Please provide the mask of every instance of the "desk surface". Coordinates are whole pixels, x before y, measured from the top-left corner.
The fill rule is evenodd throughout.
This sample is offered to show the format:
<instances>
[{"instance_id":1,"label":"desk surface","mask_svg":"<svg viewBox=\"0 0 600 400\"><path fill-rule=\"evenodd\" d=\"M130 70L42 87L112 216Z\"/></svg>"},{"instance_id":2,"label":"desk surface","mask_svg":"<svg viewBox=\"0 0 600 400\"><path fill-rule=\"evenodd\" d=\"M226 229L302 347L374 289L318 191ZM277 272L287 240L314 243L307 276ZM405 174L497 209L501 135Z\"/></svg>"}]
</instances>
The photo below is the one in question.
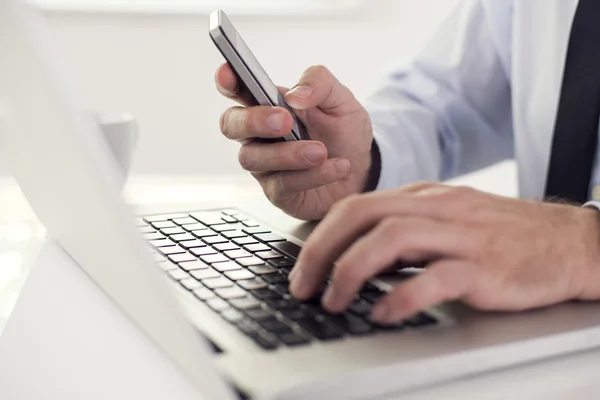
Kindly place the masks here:
<instances>
[{"instance_id":1,"label":"desk surface","mask_svg":"<svg viewBox=\"0 0 600 400\"><path fill-rule=\"evenodd\" d=\"M475 398L498 399L515 398L574 399L599 398L600 384L597 378L597 371L600 364L600 351L576 355L484 375L420 392L408 397L412 399L449 398ZM16 300L27 275L29 267L35 258L45 232L35 217L14 181L0 178L0 266L0 332ZM125 192L127 200L132 204L140 205L155 204L169 205L211 202L260 192L260 187L250 179L242 177L211 178L175 176L134 176L129 180ZM452 183L474 186L479 189L511 197L516 194L515 176L517 172L513 163L505 163L480 173L456 180Z\"/></svg>"}]
</instances>

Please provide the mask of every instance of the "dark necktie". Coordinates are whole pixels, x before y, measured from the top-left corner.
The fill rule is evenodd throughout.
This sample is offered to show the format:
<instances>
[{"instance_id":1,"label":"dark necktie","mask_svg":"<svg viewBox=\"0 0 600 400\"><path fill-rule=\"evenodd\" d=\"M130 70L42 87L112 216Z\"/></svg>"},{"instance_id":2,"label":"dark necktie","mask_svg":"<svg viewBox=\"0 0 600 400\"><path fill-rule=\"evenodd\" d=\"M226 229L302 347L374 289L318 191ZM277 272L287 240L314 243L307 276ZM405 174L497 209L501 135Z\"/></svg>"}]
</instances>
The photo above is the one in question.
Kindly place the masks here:
<instances>
[{"instance_id":1,"label":"dark necktie","mask_svg":"<svg viewBox=\"0 0 600 400\"><path fill-rule=\"evenodd\" d=\"M572 26L553 141L546 190L546 198L555 197L584 204L588 200L590 184L597 146L600 115L600 0L580 0Z\"/></svg>"}]
</instances>

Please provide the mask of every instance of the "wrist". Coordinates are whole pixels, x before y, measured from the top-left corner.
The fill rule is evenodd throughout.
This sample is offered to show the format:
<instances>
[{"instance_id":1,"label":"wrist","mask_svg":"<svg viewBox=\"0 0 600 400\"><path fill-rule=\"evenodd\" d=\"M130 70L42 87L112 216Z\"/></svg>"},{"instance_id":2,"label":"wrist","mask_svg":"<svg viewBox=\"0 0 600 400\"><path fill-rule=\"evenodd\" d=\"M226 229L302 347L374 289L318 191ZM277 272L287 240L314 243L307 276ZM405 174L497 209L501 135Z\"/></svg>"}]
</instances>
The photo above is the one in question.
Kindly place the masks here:
<instances>
[{"instance_id":1,"label":"wrist","mask_svg":"<svg viewBox=\"0 0 600 400\"><path fill-rule=\"evenodd\" d=\"M579 226L581 234L580 238L583 245L582 252L581 262L583 282L581 286L581 290L576 298L579 300L596 300L600 299L600 211L596 208L586 207L577 211L578 221L577 226Z\"/></svg>"}]
</instances>

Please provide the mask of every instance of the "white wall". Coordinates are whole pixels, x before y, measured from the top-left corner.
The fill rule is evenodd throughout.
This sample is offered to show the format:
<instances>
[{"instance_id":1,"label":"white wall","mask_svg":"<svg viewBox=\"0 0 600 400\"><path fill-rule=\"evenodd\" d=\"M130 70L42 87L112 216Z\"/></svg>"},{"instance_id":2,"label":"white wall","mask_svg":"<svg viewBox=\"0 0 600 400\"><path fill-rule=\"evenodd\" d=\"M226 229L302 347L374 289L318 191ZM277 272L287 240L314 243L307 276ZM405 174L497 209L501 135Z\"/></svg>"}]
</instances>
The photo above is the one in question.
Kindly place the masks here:
<instances>
[{"instance_id":1,"label":"white wall","mask_svg":"<svg viewBox=\"0 0 600 400\"><path fill-rule=\"evenodd\" d=\"M57 47L69 74L82 96L86 108L104 111L129 111L138 117L142 128L142 138L134 163L134 171L142 173L216 173L229 174L242 172L237 165L237 144L227 142L219 133L218 118L230 102L220 97L214 89L213 75L222 58L208 37L207 16L159 16L87 14L46 12ZM267 71L278 84L292 85L306 67L313 64L324 64L331 68L341 80L360 96L366 94L383 70L397 57L407 56L420 46L435 25L458 0L371 0L369 12L351 17L308 18L236 17L234 23Z\"/></svg>"}]
</instances>

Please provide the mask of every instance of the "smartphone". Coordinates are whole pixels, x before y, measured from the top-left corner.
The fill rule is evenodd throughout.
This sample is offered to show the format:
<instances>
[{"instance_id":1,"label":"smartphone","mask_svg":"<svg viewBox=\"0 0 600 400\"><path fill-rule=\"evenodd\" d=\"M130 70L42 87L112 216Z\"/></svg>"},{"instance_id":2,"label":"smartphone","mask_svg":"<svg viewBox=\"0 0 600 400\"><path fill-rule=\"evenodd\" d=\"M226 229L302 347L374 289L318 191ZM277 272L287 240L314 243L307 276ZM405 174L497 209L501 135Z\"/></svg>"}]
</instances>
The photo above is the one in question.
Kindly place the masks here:
<instances>
[{"instance_id":1,"label":"smartphone","mask_svg":"<svg viewBox=\"0 0 600 400\"><path fill-rule=\"evenodd\" d=\"M239 80L245 87L257 105L283 107L291 113L294 123L292 131L281 140L287 141L308 140L309 136L304 126L287 103L239 34L225 13L221 9L212 13L210 17L210 35L213 41L231 67Z\"/></svg>"}]
</instances>

